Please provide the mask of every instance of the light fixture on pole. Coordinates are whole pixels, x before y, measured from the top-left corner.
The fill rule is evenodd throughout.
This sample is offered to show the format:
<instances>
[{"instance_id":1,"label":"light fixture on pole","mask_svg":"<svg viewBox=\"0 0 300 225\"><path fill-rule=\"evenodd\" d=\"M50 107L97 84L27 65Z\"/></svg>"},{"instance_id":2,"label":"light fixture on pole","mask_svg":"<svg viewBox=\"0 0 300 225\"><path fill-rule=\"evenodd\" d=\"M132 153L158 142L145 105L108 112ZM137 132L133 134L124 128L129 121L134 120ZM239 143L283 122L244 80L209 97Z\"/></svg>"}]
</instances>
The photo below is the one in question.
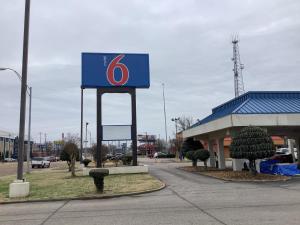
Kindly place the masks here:
<instances>
[{"instance_id":1,"label":"light fixture on pole","mask_svg":"<svg viewBox=\"0 0 300 225\"><path fill-rule=\"evenodd\" d=\"M26 172L29 173L30 173L30 158L31 140L31 114L32 96L32 87L30 87L27 85L26 84L27 89L26 91L29 97L29 111L28 128L28 132L27 149L27 156L26 154L27 162L27 168ZM20 81L22 81L22 76L15 70L10 68L4 67L6 68L0 68L0 71L3 71L8 70L14 72Z\"/></svg>"}]
</instances>

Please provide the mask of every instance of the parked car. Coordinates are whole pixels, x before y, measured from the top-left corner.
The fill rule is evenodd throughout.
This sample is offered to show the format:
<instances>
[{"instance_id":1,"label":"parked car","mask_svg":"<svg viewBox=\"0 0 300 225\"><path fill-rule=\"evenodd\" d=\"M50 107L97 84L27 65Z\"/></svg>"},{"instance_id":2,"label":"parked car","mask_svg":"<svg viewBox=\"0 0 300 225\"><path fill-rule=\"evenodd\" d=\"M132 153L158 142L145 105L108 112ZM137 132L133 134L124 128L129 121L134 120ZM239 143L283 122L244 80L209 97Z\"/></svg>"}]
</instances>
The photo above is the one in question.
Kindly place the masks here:
<instances>
[{"instance_id":1,"label":"parked car","mask_svg":"<svg viewBox=\"0 0 300 225\"><path fill-rule=\"evenodd\" d=\"M33 168L47 168L45 167L49 168L50 166L50 161L45 157L36 157L32 158L32 163L31 161L32 167Z\"/></svg>"},{"instance_id":2,"label":"parked car","mask_svg":"<svg viewBox=\"0 0 300 225\"><path fill-rule=\"evenodd\" d=\"M50 156L49 159L50 162L56 162L56 157L54 156Z\"/></svg>"},{"instance_id":3,"label":"parked car","mask_svg":"<svg viewBox=\"0 0 300 225\"><path fill-rule=\"evenodd\" d=\"M289 148L280 148L276 150L276 154L283 155L285 155L292 154L292 153ZM294 148L294 153L296 161L298 159L298 155L297 148Z\"/></svg>"},{"instance_id":4,"label":"parked car","mask_svg":"<svg viewBox=\"0 0 300 225\"><path fill-rule=\"evenodd\" d=\"M289 149L287 148L279 148L281 149L277 149L275 155L271 157L272 160L276 160L280 163L293 163L293 159L292 154L291 154Z\"/></svg>"},{"instance_id":5,"label":"parked car","mask_svg":"<svg viewBox=\"0 0 300 225\"><path fill-rule=\"evenodd\" d=\"M5 157L4 162L16 162L17 160L13 158L6 158Z\"/></svg>"}]
</instances>

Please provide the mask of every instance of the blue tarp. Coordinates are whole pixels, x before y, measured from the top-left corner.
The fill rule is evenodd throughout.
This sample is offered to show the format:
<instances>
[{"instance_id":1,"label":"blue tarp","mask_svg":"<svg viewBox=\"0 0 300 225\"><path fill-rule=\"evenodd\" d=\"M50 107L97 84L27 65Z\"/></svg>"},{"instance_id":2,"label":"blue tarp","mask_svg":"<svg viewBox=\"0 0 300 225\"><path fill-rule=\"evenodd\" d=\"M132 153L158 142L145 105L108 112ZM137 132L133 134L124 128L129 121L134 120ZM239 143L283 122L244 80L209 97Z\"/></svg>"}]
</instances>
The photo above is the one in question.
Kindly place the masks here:
<instances>
[{"instance_id":1,"label":"blue tarp","mask_svg":"<svg viewBox=\"0 0 300 225\"><path fill-rule=\"evenodd\" d=\"M297 164L278 164L278 161L276 160L265 160L267 161L262 161L260 164L260 171L261 173L272 174L282 175L289 176L293 176L299 174L300 176L300 170L298 169L297 168Z\"/></svg>"}]
</instances>

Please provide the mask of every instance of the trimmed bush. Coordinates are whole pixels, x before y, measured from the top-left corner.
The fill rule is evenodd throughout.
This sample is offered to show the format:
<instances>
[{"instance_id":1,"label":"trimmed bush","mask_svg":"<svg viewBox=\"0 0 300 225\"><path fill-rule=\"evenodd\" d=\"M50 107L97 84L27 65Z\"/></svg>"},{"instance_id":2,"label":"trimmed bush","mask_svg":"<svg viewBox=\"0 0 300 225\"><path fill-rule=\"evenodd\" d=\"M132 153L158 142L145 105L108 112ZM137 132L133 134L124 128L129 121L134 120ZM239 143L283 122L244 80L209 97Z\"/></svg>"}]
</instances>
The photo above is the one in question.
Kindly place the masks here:
<instances>
[{"instance_id":1,"label":"trimmed bush","mask_svg":"<svg viewBox=\"0 0 300 225\"><path fill-rule=\"evenodd\" d=\"M197 161L199 160L204 162L205 167L207 167L207 160L210 156L209 151L204 149L199 149L195 151L188 151L185 155L188 159L192 160L193 166L196 167L197 165Z\"/></svg>"},{"instance_id":2,"label":"trimmed bush","mask_svg":"<svg viewBox=\"0 0 300 225\"><path fill-rule=\"evenodd\" d=\"M205 168L207 168L207 161L210 156L210 155L209 151L204 149L201 149L194 152L194 157L198 160L203 161L204 163Z\"/></svg>"},{"instance_id":3,"label":"trimmed bush","mask_svg":"<svg viewBox=\"0 0 300 225\"><path fill-rule=\"evenodd\" d=\"M158 155L157 158L175 158L176 157L175 154L168 154L164 155Z\"/></svg>"},{"instance_id":4,"label":"trimmed bush","mask_svg":"<svg viewBox=\"0 0 300 225\"><path fill-rule=\"evenodd\" d=\"M200 141L196 141L192 138L187 138L183 143L181 148L181 152L182 156L183 156L191 160L192 160L193 166L196 167L197 165L197 159L198 161L197 155L194 154L195 151L199 150L204 148L201 142Z\"/></svg>"},{"instance_id":5,"label":"trimmed bush","mask_svg":"<svg viewBox=\"0 0 300 225\"><path fill-rule=\"evenodd\" d=\"M192 161L192 164L195 168L197 165L197 158L195 158L195 153L194 155L195 151L189 151L185 153L185 157Z\"/></svg>"},{"instance_id":6,"label":"trimmed bush","mask_svg":"<svg viewBox=\"0 0 300 225\"><path fill-rule=\"evenodd\" d=\"M131 164L133 157L130 155L126 155L121 158L123 165L131 165Z\"/></svg>"},{"instance_id":7,"label":"trimmed bush","mask_svg":"<svg viewBox=\"0 0 300 225\"><path fill-rule=\"evenodd\" d=\"M89 166L87 165L92 161L90 159L85 159L82 161L85 167Z\"/></svg>"},{"instance_id":8,"label":"trimmed bush","mask_svg":"<svg viewBox=\"0 0 300 225\"><path fill-rule=\"evenodd\" d=\"M98 169L94 169L90 170L89 174L92 178L93 176L95 186L96 186L98 192L102 193L104 189L104 177L108 175L109 175L109 170L107 169L100 168Z\"/></svg>"},{"instance_id":9,"label":"trimmed bush","mask_svg":"<svg viewBox=\"0 0 300 225\"><path fill-rule=\"evenodd\" d=\"M199 149L204 149L204 148L201 142L200 141L196 141L192 139L194 138L189 138L185 140L182 145L181 150L182 155L185 156L186 153L190 151L195 151Z\"/></svg>"},{"instance_id":10,"label":"trimmed bush","mask_svg":"<svg viewBox=\"0 0 300 225\"><path fill-rule=\"evenodd\" d=\"M239 132L237 136L233 138L230 147L230 157L238 159L249 159L249 166L250 170L253 175L257 174L255 160L257 159L261 159L270 157L274 155L276 151L272 140L265 130L259 127L250 126L244 128Z\"/></svg>"}]
</instances>

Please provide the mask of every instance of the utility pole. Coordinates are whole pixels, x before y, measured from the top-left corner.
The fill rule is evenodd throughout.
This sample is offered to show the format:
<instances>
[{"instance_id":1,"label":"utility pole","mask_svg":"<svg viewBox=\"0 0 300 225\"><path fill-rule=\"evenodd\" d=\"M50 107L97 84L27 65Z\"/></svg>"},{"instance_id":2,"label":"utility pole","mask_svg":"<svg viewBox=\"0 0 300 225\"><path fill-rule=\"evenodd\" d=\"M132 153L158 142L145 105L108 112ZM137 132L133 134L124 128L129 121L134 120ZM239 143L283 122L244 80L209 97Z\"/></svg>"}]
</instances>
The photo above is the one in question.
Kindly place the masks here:
<instances>
[{"instance_id":1,"label":"utility pole","mask_svg":"<svg viewBox=\"0 0 300 225\"><path fill-rule=\"evenodd\" d=\"M165 98L165 94L164 87L165 87L164 83L162 83L163 91L163 99L164 111L164 115L165 129L165 136L166 144L168 144L167 133L167 129L166 114L166 109Z\"/></svg>"},{"instance_id":2,"label":"utility pole","mask_svg":"<svg viewBox=\"0 0 300 225\"><path fill-rule=\"evenodd\" d=\"M48 134L44 133L44 140L45 152L47 152L47 135Z\"/></svg>"},{"instance_id":3,"label":"utility pole","mask_svg":"<svg viewBox=\"0 0 300 225\"><path fill-rule=\"evenodd\" d=\"M89 131L90 140L90 144L89 147L92 147L92 140L91 135L91 131Z\"/></svg>"},{"instance_id":4,"label":"utility pole","mask_svg":"<svg viewBox=\"0 0 300 225\"><path fill-rule=\"evenodd\" d=\"M24 145L25 122L26 110L26 101L27 81L27 77L28 55L28 51L29 33L29 29L30 7L30 0L26 0L25 5L25 12L24 27L23 48L22 74L21 87L20 111L19 137L18 159L17 180L23 180L23 175Z\"/></svg>"},{"instance_id":5,"label":"utility pole","mask_svg":"<svg viewBox=\"0 0 300 225\"><path fill-rule=\"evenodd\" d=\"M42 132L39 132L40 141L39 142L39 151L41 151L41 140Z\"/></svg>"}]
</instances>

